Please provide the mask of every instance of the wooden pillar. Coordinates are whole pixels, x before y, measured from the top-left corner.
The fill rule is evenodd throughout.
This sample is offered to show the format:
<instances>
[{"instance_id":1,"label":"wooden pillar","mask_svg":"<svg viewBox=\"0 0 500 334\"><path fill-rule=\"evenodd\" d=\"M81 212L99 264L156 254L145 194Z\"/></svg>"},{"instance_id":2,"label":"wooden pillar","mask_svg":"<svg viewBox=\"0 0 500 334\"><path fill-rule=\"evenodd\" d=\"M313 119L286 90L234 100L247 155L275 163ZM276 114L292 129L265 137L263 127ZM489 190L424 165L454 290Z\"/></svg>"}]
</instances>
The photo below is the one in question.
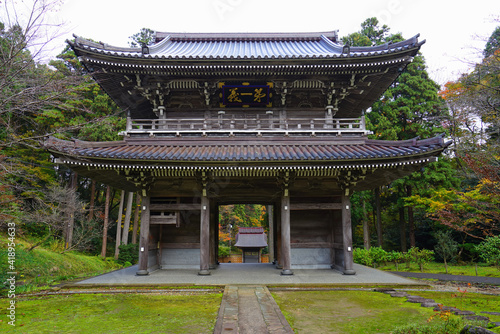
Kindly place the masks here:
<instances>
[{"instance_id":1,"label":"wooden pillar","mask_svg":"<svg viewBox=\"0 0 500 334\"><path fill-rule=\"evenodd\" d=\"M210 275L209 264L210 266L210 244L209 240L210 236L210 202L205 193L201 198L200 231L200 271L197 273L200 275Z\"/></svg>"},{"instance_id":2,"label":"wooden pillar","mask_svg":"<svg viewBox=\"0 0 500 334\"><path fill-rule=\"evenodd\" d=\"M342 201L342 218L343 240L344 264L343 273L346 275L354 275L355 273L353 266L353 259L352 238L351 215L351 206L350 197L343 193L341 201Z\"/></svg>"},{"instance_id":3,"label":"wooden pillar","mask_svg":"<svg viewBox=\"0 0 500 334\"><path fill-rule=\"evenodd\" d=\"M293 272L291 270L291 257L290 234L290 198L286 189L285 192L281 199L281 259L282 269L281 275L293 275Z\"/></svg>"},{"instance_id":4,"label":"wooden pillar","mask_svg":"<svg viewBox=\"0 0 500 334\"><path fill-rule=\"evenodd\" d=\"M148 275L148 250L149 236L150 214L150 196L143 196L142 199L141 224L140 228L139 249L139 269L136 275Z\"/></svg>"},{"instance_id":5,"label":"wooden pillar","mask_svg":"<svg viewBox=\"0 0 500 334\"><path fill-rule=\"evenodd\" d=\"M271 204L266 207L267 208L268 220L268 229L269 233L268 238L268 248L269 262L271 263L273 262L275 257L274 254L274 208Z\"/></svg>"},{"instance_id":6,"label":"wooden pillar","mask_svg":"<svg viewBox=\"0 0 500 334\"><path fill-rule=\"evenodd\" d=\"M281 214L282 216L281 201L280 204L276 203L275 207L279 206L279 210L277 209L275 213L276 216L275 235L276 248L275 246L276 253L275 256L276 264L276 268L278 269L282 269L282 259L281 255L282 253L282 249L281 244L282 246L281 235Z\"/></svg>"}]
</instances>

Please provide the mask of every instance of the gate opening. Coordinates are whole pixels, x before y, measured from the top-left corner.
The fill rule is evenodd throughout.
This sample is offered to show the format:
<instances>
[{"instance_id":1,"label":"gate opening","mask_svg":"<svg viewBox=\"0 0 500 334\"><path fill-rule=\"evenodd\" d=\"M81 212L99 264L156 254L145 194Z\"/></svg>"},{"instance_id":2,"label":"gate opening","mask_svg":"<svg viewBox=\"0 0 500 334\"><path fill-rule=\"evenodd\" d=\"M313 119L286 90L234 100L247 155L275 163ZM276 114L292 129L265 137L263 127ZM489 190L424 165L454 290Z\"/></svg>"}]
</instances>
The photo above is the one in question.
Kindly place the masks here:
<instances>
[{"instance_id":1,"label":"gate opening","mask_svg":"<svg viewBox=\"0 0 500 334\"><path fill-rule=\"evenodd\" d=\"M218 210L218 263L269 263L274 261L273 251L272 251L274 243L273 222L273 206L260 204L233 204L229 205L219 205Z\"/></svg>"}]
</instances>

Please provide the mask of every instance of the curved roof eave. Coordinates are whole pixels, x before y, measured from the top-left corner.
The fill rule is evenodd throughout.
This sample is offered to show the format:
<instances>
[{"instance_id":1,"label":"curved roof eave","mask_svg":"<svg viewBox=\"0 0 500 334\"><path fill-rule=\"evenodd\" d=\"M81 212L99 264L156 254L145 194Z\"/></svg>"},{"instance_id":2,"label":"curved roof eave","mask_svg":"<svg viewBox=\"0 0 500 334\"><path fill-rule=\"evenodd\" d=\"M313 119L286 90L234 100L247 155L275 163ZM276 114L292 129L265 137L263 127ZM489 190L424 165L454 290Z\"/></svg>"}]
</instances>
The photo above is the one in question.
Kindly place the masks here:
<instances>
[{"instance_id":1,"label":"curved roof eave","mask_svg":"<svg viewBox=\"0 0 500 334\"><path fill-rule=\"evenodd\" d=\"M346 60L350 59L369 58L409 52L416 53L425 41L418 42L418 35L398 43L369 47L350 47L344 50L342 45L335 42L323 34L318 34L316 39L305 39L288 37L285 39L265 40L253 39L229 40L214 38L200 41L196 40L176 40L168 36L156 44L149 46L148 53L143 54L141 48L124 48L111 46L103 43L96 43L77 36L74 42L67 41L78 55L83 55L126 60L134 60L151 62L151 60L162 61L168 60L185 61L228 60L232 61L245 60L265 60L284 59L288 60L335 59Z\"/></svg>"}]
</instances>

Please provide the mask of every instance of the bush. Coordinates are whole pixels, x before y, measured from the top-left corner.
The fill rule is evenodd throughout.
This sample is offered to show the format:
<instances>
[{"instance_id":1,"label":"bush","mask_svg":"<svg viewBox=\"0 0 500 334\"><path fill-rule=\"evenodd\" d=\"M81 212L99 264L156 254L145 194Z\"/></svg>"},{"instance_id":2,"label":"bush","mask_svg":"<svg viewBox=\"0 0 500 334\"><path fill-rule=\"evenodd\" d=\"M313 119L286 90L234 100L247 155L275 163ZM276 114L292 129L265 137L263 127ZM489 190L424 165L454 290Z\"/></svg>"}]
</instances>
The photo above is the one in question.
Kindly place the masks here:
<instances>
[{"instance_id":1,"label":"bush","mask_svg":"<svg viewBox=\"0 0 500 334\"><path fill-rule=\"evenodd\" d=\"M483 260L489 264L493 264L498 267L500 264L500 236L496 236L494 237L488 237L482 242L479 245L475 246L475 249L479 255Z\"/></svg>"},{"instance_id":2,"label":"bush","mask_svg":"<svg viewBox=\"0 0 500 334\"><path fill-rule=\"evenodd\" d=\"M387 252L380 247L372 247L368 250L361 248L355 248L353 254L353 261L356 263L368 266L375 266L380 264L389 260Z\"/></svg>"},{"instance_id":3,"label":"bush","mask_svg":"<svg viewBox=\"0 0 500 334\"><path fill-rule=\"evenodd\" d=\"M229 246L219 245L218 252L218 256L220 257L224 257L229 256L230 252L230 248Z\"/></svg>"},{"instance_id":4,"label":"bush","mask_svg":"<svg viewBox=\"0 0 500 334\"><path fill-rule=\"evenodd\" d=\"M466 262L475 262L478 260L479 254L476 248L477 244L469 243L465 243L461 245L462 249L460 253L460 260Z\"/></svg>"},{"instance_id":5,"label":"bush","mask_svg":"<svg viewBox=\"0 0 500 334\"><path fill-rule=\"evenodd\" d=\"M353 252L353 261L356 263L367 266L372 266L373 262L369 251L363 248L355 248Z\"/></svg>"},{"instance_id":6,"label":"bush","mask_svg":"<svg viewBox=\"0 0 500 334\"><path fill-rule=\"evenodd\" d=\"M391 261L395 263L396 267L396 270L399 270L399 264L405 261L406 259L406 253L404 253L396 251L391 251L387 256L387 261Z\"/></svg>"},{"instance_id":7,"label":"bush","mask_svg":"<svg viewBox=\"0 0 500 334\"><path fill-rule=\"evenodd\" d=\"M434 251L429 250L425 249L420 250L418 247L413 247L408 251L408 256L410 260L414 260L420 267L420 270L423 271L423 268L425 264L434 260Z\"/></svg>"},{"instance_id":8,"label":"bush","mask_svg":"<svg viewBox=\"0 0 500 334\"><path fill-rule=\"evenodd\" d=\"M369 251L370 256L374 265L379 265L388 261L388 253L381 247L371 247Z\"/></svg>"},{"instance_id":9,"label":"bush","mask_svg":"<svg viewBox=\"0 0 500 334\"><path fill-rule=\"evenodd\" d=\"M139 254L138 253L138 244L129 244L125 245L120 245L119 248L119 253L117 262L122 265L124 265L128 262L132 264L136 264L138 261Z\"/></svg>"}]
</instances>

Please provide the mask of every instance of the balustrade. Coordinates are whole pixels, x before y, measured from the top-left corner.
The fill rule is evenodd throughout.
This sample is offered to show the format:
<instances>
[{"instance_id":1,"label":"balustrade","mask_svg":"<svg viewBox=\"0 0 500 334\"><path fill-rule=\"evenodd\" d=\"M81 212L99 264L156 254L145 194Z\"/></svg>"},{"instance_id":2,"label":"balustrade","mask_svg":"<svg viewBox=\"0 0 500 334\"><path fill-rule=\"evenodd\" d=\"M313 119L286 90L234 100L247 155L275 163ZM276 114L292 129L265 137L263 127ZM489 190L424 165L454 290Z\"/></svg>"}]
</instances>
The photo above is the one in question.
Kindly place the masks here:
<instances>
[{"instance_id":1,"label":"balustrade","mask_svg":"<svg viewBox=\"0 0 500 334\"><path fill-rule=\"evenodd\" d=\"M259 115L242 117L230 116L220 114L216 117L210 118L176 118L154 119L127 119L127 130L121 134L128 135L142 134L157 135L166 135L173 134L177 135L188 134L200 134L204 135L222 133L235 134L240 133L245 134L250 134L254 133L263 135L285 133L291 135L295 133L305 134L309 133L313 135L317 133L333 133L339 135L345 134L358 135L366 135L371 132L366 130L364 116L357 118L316 118L298 117L274 118L273 115L260 117Z\"/></svg>"}]
</instances>

